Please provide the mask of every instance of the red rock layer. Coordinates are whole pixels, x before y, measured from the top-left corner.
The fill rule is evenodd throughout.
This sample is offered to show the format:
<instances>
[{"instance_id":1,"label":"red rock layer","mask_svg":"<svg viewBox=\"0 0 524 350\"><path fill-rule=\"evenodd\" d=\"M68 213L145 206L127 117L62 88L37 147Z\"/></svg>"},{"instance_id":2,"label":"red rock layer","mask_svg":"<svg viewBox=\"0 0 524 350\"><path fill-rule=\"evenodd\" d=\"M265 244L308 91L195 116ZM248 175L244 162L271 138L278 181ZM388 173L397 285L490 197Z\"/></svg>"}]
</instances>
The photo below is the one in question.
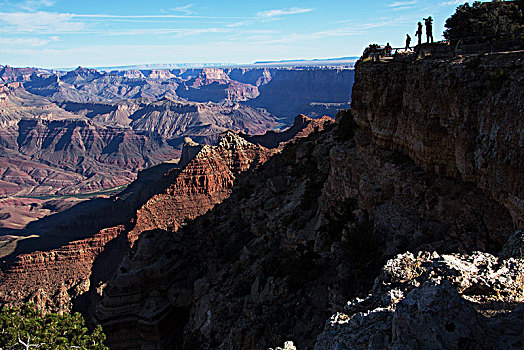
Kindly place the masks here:
<instances>
[{"instance_id":1,"label":"red rock layer","mask_svg":"<svg viewBox=\"0 0 524 350\"><path fill-rule=\"evenodd\" d=\"M0 275L0 298L3 304L17 304L28 301L33 302L41 309L51 311L69 311L72 306L72 299L80 296L89 290L91 283L96 282L91 279L92 272L95 261L104 251L110 242L115 242L119 236L126 237L123 225L113 228L105 229L92 237L76 241L57 249L45 252L36 252L19 256L9 270Z\"/></svg>"},{"instance_id":2,"label":"red rock layer","mask_svg":"<svg viewBox=\"0 0 524 350\"><path fill-rule=\"evenodd\" d=\"M155 195L137 212L136 225L132 232L137 233L156 228L177 230L184 221L192 219L204 213L229 196L236 175L266 161L273 152L264 147L252 144L248 142L235 133L228 131L222 135L220 142L217 146L204 146L194 158L188 163L165 193Z\"/></svg>"}]
</instances>

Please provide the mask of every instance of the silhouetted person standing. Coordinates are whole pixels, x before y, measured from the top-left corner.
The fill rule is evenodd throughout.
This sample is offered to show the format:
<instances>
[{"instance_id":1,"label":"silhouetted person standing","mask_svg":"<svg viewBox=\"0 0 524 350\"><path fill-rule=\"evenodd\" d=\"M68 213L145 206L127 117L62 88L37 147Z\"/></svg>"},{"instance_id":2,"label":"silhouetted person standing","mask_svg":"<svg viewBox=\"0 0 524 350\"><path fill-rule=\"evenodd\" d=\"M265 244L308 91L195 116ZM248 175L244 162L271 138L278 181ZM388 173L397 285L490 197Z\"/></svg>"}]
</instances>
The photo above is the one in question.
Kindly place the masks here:
<instances>
[{"instance_id":1,"label":"silhouetted person standing","mask_svg":"<svg viewBox=\"0 0 524 350\"><path fill-rule=\"evenodd\" d=\"M421 45L422 29L423 27L421 22L418 22L418 28L415 34L415 36L418 36L418 46L422 46Z\"/></svg>"},{"instance_id":2,"label":"silhouetted person standing","mask_svg":"<svg viewBox=\"0 0 524 350\"><path fill-rule=\"evenodd\" d=\"M411 36L410 38L409 34L406 34L406 42L405 51L407 51L409 49L411 41Z\"/></svg>"},{"instance_id":3,"label":"silhouetted person standing","mask_svg":"<svg viewBox=\"0 0 524 350\"><path fill-rule=\"evenodd\" d=\"M430 16L426 19L424 19L425 23L426 30L427 42L429 43L431 38L431 43L435 42L434 41L433 39L432 28L432 24L433 20L431 16Z\"/></svg>"},{"instance_id":4,"label":"silhouetted person standing","mask_svg":"<svg viewBox=\"0 0 524 350\"><path fill-rule=\"evenodd\" d=\"M392 47L391 47L389 42L388 42L385 48L385 56L389 56L387 57L391 56L392 52Z\"/></svg>"}]
</instances>

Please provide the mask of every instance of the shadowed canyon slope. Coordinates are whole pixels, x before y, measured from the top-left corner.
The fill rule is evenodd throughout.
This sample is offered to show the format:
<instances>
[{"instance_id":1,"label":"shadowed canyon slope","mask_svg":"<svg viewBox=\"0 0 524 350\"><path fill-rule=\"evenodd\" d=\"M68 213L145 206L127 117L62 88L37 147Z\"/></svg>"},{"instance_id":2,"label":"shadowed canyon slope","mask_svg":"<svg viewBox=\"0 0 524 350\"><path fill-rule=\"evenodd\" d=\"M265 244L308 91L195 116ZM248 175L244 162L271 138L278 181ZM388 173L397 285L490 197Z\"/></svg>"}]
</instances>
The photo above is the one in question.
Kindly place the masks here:
<instances>
[{"instance_id":1,"label":"shadowed canyon slope","mask_svg":"<svg viewBox=\"0 0 524 350\"><path fill-rule=\"evenodd\" d=\"M140 172L137 180L116 196L106 199L98 199L82 203L64 211L31 224L25 230L26 234L39 233L41 237L30 237L19 242L6 237L3 243L3 259L8 261L1 276L0 297L3 303L15 304L21 301L34 301L40 308L57 311L83 310L88 311L93 308L104 286L118 266L121 258L142 232L160 227L168 229L177 229L185 223L206 212L229 196L236 178L239 174L266 162L271 155L279 152L279 148L270 149L247 141L239 135L230 130L221 135L216 146L200 145L187 138L179 165L165 163ZM315 129L320 130L332 121L329 117L319 121L300 116L293 128L298 133L292 134L286 133L282 138L283 143L288 142L293 138L305 137ZM42 269L55 272L41 274ZM12 250L6 251L10 245Z\"/></svg>"},{"instance_id":2,"label":"shadowed canyon slope","mask_svg":"<svg viewBox=\"0 0 524 350\"><path fill-rule=\"evenodd\" d=\"M184 137L179 163L167 162L140 172L137 180L116 196L81 203L59 214L48 216L29 225L22 240L12 237L3 245L4 257L0 298L8 304L31 300L46 310L81 310L95 323L103 324L111 349L265 349L293 341L298 349L451 348L520 348L524 331L524 299L522 213L522 100L522 52L467 57L418 59L412 54L377 62L357 62L351 109L338 112L336 123L299 116L290 130L249 136L245 132L221 131L216 145L205 145ZM181 110L188 114L202 111L202 121L215 119L209 108L215 106L234 123L237 111L255 107L271 84L286 86L272 69L260 75L246 70L167 70L162 74L182 80L176 89L199 98L221 87L229 100L217 102L189 102L170 94L153 103L135 100L138 105L118 117L119 128L149 128L166 135L177 135L169 126L176 121ZM96 107L105 113L100 119L108 121L116 103L107 101L85 104L79 100L63 108L64 113L80 112L78 119L92 124ZM82 70L69 84L79 90L100 78L96 72ZM286 89L290 108L301 103L298 93ZM269 123L276 112L268 108L261 112ZM182 123L186 131L200 124ZM322 70L305 70L310 78ZM340 73L330 72L331 79L338 79ZM319 106L330 105L319 97ZM49 273L48 265L61 273ZM257 86L257 92L244 85Z\"/></svg>"}]
</instances>

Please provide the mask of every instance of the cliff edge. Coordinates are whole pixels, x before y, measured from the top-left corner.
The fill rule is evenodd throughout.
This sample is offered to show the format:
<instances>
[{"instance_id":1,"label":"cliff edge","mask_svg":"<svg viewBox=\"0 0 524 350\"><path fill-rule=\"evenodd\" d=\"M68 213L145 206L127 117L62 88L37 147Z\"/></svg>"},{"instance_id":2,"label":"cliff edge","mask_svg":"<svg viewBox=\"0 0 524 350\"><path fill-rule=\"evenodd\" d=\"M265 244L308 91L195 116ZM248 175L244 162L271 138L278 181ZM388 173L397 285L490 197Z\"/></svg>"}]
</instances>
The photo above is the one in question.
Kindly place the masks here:
<instances>
[{"instance_id":1,"label":"cliff edge","mask_svg":"<svg viewBox=\"0 0 524 350\"><path fill-rule=\"evenodd\" d=\"M515 229L524 224L524 143L522 122L524 115L524 52L512 52L480 55L453 59L416 59L414 55L408 58L378 63L359 61L356 66L352 100L352 112L357 124L370 131L376 144L392 150L399 150L406 153L427 172L459 179L473 183L507 208L512 216Z\"/></svg>"}]
</instances>

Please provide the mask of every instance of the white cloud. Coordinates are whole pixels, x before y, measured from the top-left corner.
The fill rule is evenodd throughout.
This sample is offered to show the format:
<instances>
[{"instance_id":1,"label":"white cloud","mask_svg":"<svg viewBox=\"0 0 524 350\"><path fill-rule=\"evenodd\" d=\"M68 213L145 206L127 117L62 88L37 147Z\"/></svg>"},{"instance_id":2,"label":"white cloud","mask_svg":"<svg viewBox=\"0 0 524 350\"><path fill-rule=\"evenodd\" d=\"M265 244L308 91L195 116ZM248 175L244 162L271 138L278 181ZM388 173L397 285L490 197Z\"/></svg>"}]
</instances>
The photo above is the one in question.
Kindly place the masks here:
<instances>
[{"instance_id":1,"label":"white cloud","mask_svg":"<svg viewBox=\"0 0 524 350\"><path fill-rule=\"evenodd\" d=\"M46 39L32 38L0 38L0 45L4 47L39 47L44 46L48 44L50 40Z\"/></svg>"},{"instance_id":2,"label":"white cloud","mask_svg":"<svg viewBox=\"0 0 524 350\"><path fill-rule=\"evenodd\" d=\"M187 4L187 5L175 7L176 8L170 8L171 11L176 12L180 12L185 14L186 15L190 15L194 13L191 9L194 5L195 4Z\"/></svg>"},{"instance_id":3,"label":"white cloud","mask_svg":"<svg viewBox=\"0 0 524 350\"><path fill-rule=\"evenodd\" d=\"M304 8L292 7L294 8L278 9L270 10L266 11L258 12L256 16L256 17L261 18L275 18L280 17L284 15L289 15L305 13L313 11L313 9L309 8Z\"/></svg>"},{"instance_id":4,"label":"white cloud","mask_svg":"<svg viewBox=\"0 0 524 350\"><path fill-rule=\"evenodd\" d=\"M243 17L225 16L221 17L217 16L213 16L175 15L125 15L103 14L71 14L71 16L75 18L96 19L171 19L175 18L194 19L245 19L248 17Z\"/></svg>"},{"instance_id":5,"label":"white cloud","mask_svg":"<svg viewBox=\"0 0 524 350\"><path fill-rule=\"evenodd\" d=\"M469 1L459 0L453 0L451 1L442 2L438 5L443 6L461 5L467 2Z\"/></svg>"},{"instance_id":6,"label":"white cloud","mask_svg":"<svg viewBox=\"0 0 524 350\"><path fill-rule=\"evenodd\" d=\"M50 33L54 34L80 31L86 28L86 24L82 22L73 21L73 15L64 13L46 12L39 11L30 13L20 12L0 12L0 23L2 31L7 32L11 32L15 31L21 33L26 32L33 33L46 34Z\"/></svg>"},{"instance_id":7,"label":"white cloud","mask_svg":"<svg viewBox=\"0 0 524 350\"><path fill-rule=\"evenodd\" d=\"M392 7L405 7L411 5L417 4L418 1L416 0L412 0L414 1L399 1L388 4L387 6Z\"/></svg>"},{"instance_id":8,"label":"white cloud","mask_svg":"<svg viewBox=\"0 0 524 350\"><path fill-rule=\"evenodd\" d=\"M226 26L230 28L245 26L250 24L250 22L244 21L242 22L238 22L227 24Z\"/></svg>"},{"instance_id":9,"label":"white cloud","mask_svg":"<svg viewBox=\"0 0 524 350\"><path fill-rule=\"evenodd\" d=\"M22 1L18 0L8 0L0 3L4 9L19 10L29 11L30 12L34 12L46 7L50 7L55 4L55 0L28 0Z\"/></svg>"},{"instance_id":10,"label":"white cloud","mask_svg":"<svg viewBox=\"0 0 524 350\"><path fill-rule=\"evenodd\" d=\"M140 29L129 29L109 31L99 32L97 34L112 36L140 35L148 34L155 35L165 35L174 34L178 37L189 36L194 35L214 33L224 33L232 31L232 29L224 28L142 28Z\"/></svg>"}]
</instances>

